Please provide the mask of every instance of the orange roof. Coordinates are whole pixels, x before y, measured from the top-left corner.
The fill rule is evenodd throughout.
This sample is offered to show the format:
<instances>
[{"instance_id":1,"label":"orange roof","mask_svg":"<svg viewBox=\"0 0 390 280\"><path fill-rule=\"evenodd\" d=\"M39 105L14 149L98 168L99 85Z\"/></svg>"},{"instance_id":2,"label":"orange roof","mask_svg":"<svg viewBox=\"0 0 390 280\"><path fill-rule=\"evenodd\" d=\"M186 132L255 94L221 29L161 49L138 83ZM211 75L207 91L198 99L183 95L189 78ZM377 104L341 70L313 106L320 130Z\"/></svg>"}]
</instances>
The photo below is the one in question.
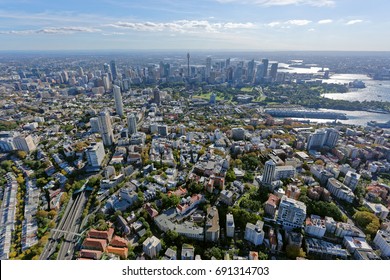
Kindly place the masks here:
<instances>
[{"instance_id":1,"label":"orange roof","mask_svg":"<svg viewBox=\"0 0 390 280\"><path fill-rule=\"evenodd\" d=\"M127 246L126 248L121 248L109 246L106 248L106 252L108 253L112 253L118 255L123 258L126 259L128 255L128 250Z\"/></svg>"},{"instance_id":2,"label":"orange roof","mask_svg":"<svg viewBox=\"0 0 390 280\"><path fill-rule=\"evenodd\" d=\"M168 196L171 196L172 194L177 196L182 197L186 195L187 194L187 190L182 188L183 187L179 187L176 191L170 191L168 192Z\"/></svg>"},{"instance_id":3,"label":"orange roof","mask_svg":"<svg viewBox=\"0 0 390 280\"><path fill-rule=\"evenodd\" d=\"M88 232L87 237L92 238L101 239L105 239L109 241L111 240L114 233L114 229L112 228L110 228L106 231L101 231L93 229L92 229Z\"/></svg>"},{"instance_id":4,"label":"orange roof","mask_svg":"<svg viewBox=\"0 0 390 280\"><path fill-rule=\"evenodd\" d=\"M276 196L272 194L271 194L268 199L266 203L269 204L273 205L271 206L276 206L278 204L279 200L280 199Z\"/></svg>"},{"instance_id":5,"label":"orange roof","mask_svg":"<svg viewBox=\"0 0 390 280\"><path fill-rule=\"evenodd\" d=\"M100 251L84 249L83 248L80 252L80 257L82 258L99 259L101 258L102 252Z\"/></svg>"},{"instance_id":6,"label":"orange roof","mask_svg":"<svg viewBox=\"0 0 390 280\"><path fill-rule=\"evenodd\" d=\"M110 245L111 245L115 247L127 247L128 243L129 242L125 239L121 237L117 236L116 236L111 240Z\"/></svg>"},{"instance_id":7,"label":"orange roof","mask_svg":"<svg viewBox=\"0 0 390 280\"><path fill-rule=\"evenodd\" d=\"M101 251L105 251L104 250L107 245L107 241L104 239L98 239L90 238L86 238L83 243L82 246L84 248L89 249L93 249Z\"/></svg>"}]
</instances>

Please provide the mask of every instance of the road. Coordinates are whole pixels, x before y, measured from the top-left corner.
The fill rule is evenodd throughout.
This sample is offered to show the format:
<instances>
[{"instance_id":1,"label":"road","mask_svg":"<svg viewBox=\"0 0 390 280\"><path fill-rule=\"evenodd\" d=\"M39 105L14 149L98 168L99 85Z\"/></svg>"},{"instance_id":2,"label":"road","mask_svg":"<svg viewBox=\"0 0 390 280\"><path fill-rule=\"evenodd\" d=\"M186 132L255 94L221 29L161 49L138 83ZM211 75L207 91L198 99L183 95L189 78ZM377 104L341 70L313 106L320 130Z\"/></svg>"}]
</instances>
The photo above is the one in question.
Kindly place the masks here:
<instances>
[{"instance_id":1,"label":"road","mask_svg":"<svg viewBox=\"0 0 390 280\"><path fill-rule=\"evenodd\" d=\"M59 245L60 246L57 258L62 260L69 259L73 258L74 248L78 239L79 235L78 231L79 231L81 221L81 217L88 197L85 191L77 194L75 198L71 198L66 208L63 216L61 220L56 229L52 230L49 240L44 249L40 257L41 260L51 259L53 255L57 250Z\"/></svg>"}]
</instances>

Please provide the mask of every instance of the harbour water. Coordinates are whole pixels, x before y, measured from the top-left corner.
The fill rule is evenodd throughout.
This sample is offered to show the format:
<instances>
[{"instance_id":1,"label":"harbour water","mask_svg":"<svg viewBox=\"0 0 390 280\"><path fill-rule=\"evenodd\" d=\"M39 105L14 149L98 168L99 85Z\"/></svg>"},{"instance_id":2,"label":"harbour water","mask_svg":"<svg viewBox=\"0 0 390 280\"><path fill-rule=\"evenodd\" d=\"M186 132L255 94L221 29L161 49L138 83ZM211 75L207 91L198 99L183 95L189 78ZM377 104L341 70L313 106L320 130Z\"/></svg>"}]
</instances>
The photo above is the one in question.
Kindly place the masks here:
<instances>
[{"instance_id":1,"label":"harbour water","mask_svg":"<svg viewBox=\"0 0 390 280\"><path fill-rule=\"evenodd\" d=\"M321 109L318 111L330 112L345 113L349 119L345 120L338 120L336 121L344 124L362 126L367 126L367 122L372 121L382 122L386 122L390 120L390 114L384 114L376 113L361 111L351 111L337 110L325 109ZM324 123L328 123L333 121L332 120L326 119L313 119L299 118L295 118L293 119L302 120L310 120L310 122Z\"/></svg>"},{"instance_id":2,"label":"harbour water","mask_svg":"<svg viewBox=\"0 0 390 280\"><path fill-rule=\"evenodd\" d=\"M343 84L351 82L356 79L361 80L366 84L366 88L358 89L352 89L346 93L338 93L324 94L323 96L328 98L338 100L361 101L385 101L390 102L390 81L384 81L374 80L369 77L365 75L353 74L336 74L329 77L331 78L323 81L325 83L334 83Z\"/></svg>"}]
</instances>

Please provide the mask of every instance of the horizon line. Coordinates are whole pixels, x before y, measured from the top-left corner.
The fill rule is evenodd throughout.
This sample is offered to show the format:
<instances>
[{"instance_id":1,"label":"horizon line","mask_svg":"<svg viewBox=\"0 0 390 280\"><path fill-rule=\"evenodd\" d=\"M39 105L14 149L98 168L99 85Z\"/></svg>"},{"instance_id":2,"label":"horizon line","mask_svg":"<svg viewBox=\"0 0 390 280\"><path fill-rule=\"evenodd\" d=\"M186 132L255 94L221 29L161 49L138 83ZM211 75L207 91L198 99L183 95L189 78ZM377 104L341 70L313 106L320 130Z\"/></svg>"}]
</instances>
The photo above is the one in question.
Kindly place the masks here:
<instances>
[{"instance_id":1,"label":"horizon line","mask_svg":"<svg viewBox=\"0 0 390 280\"><path fill-rule=\"evenodd\" d=\"M32 49L10 50L0 50L0 53L7 53L30 52L208 52L206 51L213 52L217 51L220 52L340 52L363 53L390 53L390 50L272 50L250 49L186 49L181 49L61 49Z\"/></svg>"}]
</instances>

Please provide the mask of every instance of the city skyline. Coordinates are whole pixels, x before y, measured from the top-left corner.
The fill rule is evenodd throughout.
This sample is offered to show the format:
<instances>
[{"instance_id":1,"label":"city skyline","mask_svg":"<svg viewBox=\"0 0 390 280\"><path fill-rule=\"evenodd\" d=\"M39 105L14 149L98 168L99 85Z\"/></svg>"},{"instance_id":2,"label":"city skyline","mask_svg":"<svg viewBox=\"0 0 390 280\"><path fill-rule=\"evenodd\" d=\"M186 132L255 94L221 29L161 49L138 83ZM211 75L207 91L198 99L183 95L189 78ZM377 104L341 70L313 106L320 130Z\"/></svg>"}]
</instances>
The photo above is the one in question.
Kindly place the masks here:
<instances>
[{"instance_id":1,"label":"city skyline","mask_svg":"<svg viewBox=\"0 0 390 280\"><path fill-rule=\"evenodd\" d=\"M122 50L183 49L187 50L204 49L283 51L287 50L340 51L384 51L390 48L390 40L383 35L390 26L390 22L386 17L388 2L380 0L374 5L366 1L336 0L252 0L239 1L234 0L171 1L167 0L162 1L148 0L141 3L130 3L118 0L90 1L77 2L72 0L66 2L32 1L13 1L5 0L0 2L0 36L2 43L0 50Z\"/></svg>"}]
</instances>

